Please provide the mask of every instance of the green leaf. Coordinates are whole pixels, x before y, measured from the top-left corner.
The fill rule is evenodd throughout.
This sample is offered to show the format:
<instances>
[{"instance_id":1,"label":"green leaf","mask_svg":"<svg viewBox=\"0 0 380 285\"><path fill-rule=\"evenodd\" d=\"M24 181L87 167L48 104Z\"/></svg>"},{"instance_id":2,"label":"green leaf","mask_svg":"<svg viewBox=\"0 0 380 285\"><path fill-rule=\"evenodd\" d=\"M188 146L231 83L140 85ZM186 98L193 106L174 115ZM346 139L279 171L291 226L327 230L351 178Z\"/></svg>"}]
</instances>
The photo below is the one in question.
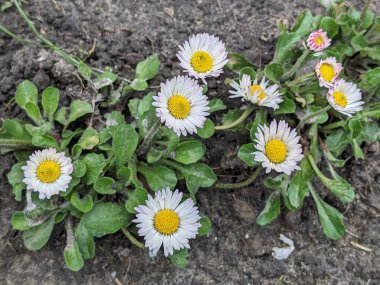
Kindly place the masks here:
<instances>
[{"instance_id":1,"label":"green leaf","mask_svg":"<svg viewBox=\"0 0 380 285\"><path fill-rule=\"evenodd\" d=\"M12 167L11 171L7 174L8 183L12 186L13 193L15 196L15 200L19 202L22 201L22 192L26 187L27 186L23 183L24 175L24 171L20 168L26 163L17 163L12 166Z\"/></svg>"},{"instance_id":2,"label":"green leaf","mask_svg":"<svg viewBox=\"0 0 380 285\"><path fill-rule=\"evenodd\" d=\"M43 91L41 99L42 106L45 114L50 122L52 122L54 118L55 113L58 108L59 100L60 96L59 91L57 88L48 86L44 91Z\"/></svg>"},{"instance_id":3,"label":"green leaf","mask_svg":"<svg viewBox=\"0 0 380 285\"><path fill-rule=\"evenodd\" d=\"M229 53L228 56L228 61L225 67L227 70L238 71L245 67L254 67L252 63L246 58L241 54L235 53Z\"/></svg>"},{"instance_id":4,"label":"green leaf","mask_svg":"<svg viewBox=\"0 0 380 285\"><path fill-rule=\"evenodd\" d=\"M146 155L147 162L148 164L152 164L158 162L163 156L164 151L153 147L150 147Z\"/></svg>"},{"instance_id":5,"label":"green leaf","mask_svg":"<svg viewBox=\"0 0 380 285\"><path fill-rule=\"evenodd\" d=\"M90 67L86 64L82 62L80 62L78 66L78 70L80 75L86 80L87 80L87 81L91 79L91 75L92 73Z\"/></svg>"},{"instance_id":6,"label":"green leaf","mask_svg":"<svg viewBox=\"0 0 380 285\"><path fill-rule=\"evenodd\" d=\"M132 178L132 172L130 168L126 167L121 167L117 172L117 177L124 186L128 186L131 182Z\"/></svg>"},{"instance_id":7,"label":"green leaf","mask_svg":"<svg viewBox=\"0 0 380 285\"><path fill-rule=\"evenodd\" d=\"M115 180L109 177L104 177L100 178L95 182L94 187L95 191L101 194L105 194L104 195L108 194L112 194L116 193L116 190L114 190L115 182Z\"/></svg>"},{"instance_id":8,"label":"green leaf","mask_svg":"<svg viewBox=\"0 0 380 285\"><path fill-rule=\"evenodd\" d=\"M140 102L138 106L138 117L140 117L146 112L151 110L155 110L154 106L152 105L153 101L153 96L156 94L153 92L149 92L148 94L144 96L142 100Z\"/></svg>"},{"instance_id":9,"label":"green leaf","mask_svg":"<svg viewBox=\"0 0 380 285\"><path fill-rule=\"evenodd\" d=\"M278 83L284 73L284 70L281 64L275 62L267 65L264 70L264 73L267 78L272 81Z\"/></svg>"},{"instance_id":10,"label":"green leaf","mask_svg":"<svg viewBox=\"0 0 380 285\"><path fill-rule=\"evenodd\" d=\"M124 166L133 155L137 147L138 141L138 136L134 128L130 125L120 125L116 130L113 136L112 145L112 150L116 160L116 164L117 168Z\"/></svg>"},{"instance_id":11,"label":"green leaf","mask_svg":"<svg viewBox=\"0 0 380 285\"><path fill-rule=\"evenodd\" d=\"M147 181L148 184L153 191L159 191L167 187L168 187L172 190L173 190L177 183L177 178L174 172L166 167L164 166L159 166L161 165L155 166L142 165L138 166L138 172L139 172L144 176Z\"/></svg>"},{"instance_id":12,"label":"green leaf","mask_svg":"<svg viewBox=\"0 0 380 285\"><path fill-rule=\"evenodd\" d=\"M139 134L141 138L144 138L149 136L154 132L158 133L157 132L160 122L156 115L156 114L155 110L149 110L139 117L138 123L139 129Z\"/></svg>"},{"instance_id":13,"label":"green leaf","mask_svg":"<svg viewBox=\"0 0 380 285\"><path fill-rule=\"evenodd\" d=\"M80 252L78 244L75 240L74 243L70 245L69 244L65 247L64 252L64 258L67 266L70 270L75 271L79 271L84 265L84 261Z\"/></svg>"},{"instance_id":14,"label":"green leaf","mask_svg":"<svg viewBox=\"0 0 380 285\"><path fill-rule=\"evenodd\" d=\"M256 74L255 70L251 67L245 67L241 69L239 75L239 79L241 79L244 74L246 74L250 76L250 78L252 81L256 79Z\"/></svg>"},{"instance_id":15,"label":"green leaf","mask_svg":"<svg viewBox=\"0 0 380 285\"><path fill-rule=\"evenodd\" d=\"M322 225L324 232L329 239L336 240L342 238L345 232L345 228L343 222L343 215L335 208L323 201L314 190L310 189L315 202L316 203L320 221Z\"/></svg>"},{"instance_id":16,"label":"green leaf","mask_svg":"<svg viewBox=\"0 0 380 285\"><path fill-rule=\"evenodd\" d=\"M210 231L212 226L212 222L211 221L206 215L202 216L199 222L200 222L201 226L198 230L198 235L200 236L204 236L208 235Z\"/></svg>"},{"instance_id":17,"label":"green leaf","mask_svg":"<svg viewBox=\"0 0 380 285\"><path fill-rule=\"evenodd\" d=\"M377 104L363 111L363 115L369 117L376 118L380 118L380 104Z\"/></svg>"},{"instance_id":18,"label":"green leaf","mask_svg":"<svg viewBox=\"0 0 380 285\"><path fill-rule=\"evenodd\" d=\"M131 115L134 119L138 119L138 107L141 101L141 99L133 98L128 101L128 108Z\"/></svg>"},{"instance_id":19,"label":"green leaf","mask_svg":"<svg viewBox=\"0 0 380 285\"><path fill-rule=\"evenodd\" d=\"M78 142L78 145L80 145L82 149L89 150L93 149L93 148L99 144L99 135L97 131L94 128L90 127L83 132L83 133Z\"/></svg>"},{"instance_id":20,"label":"green leaf","mask_svg":"<svg viewBox=\"0 0 380 285\"><path fill-rule=\"evenodd\" d=\"M359 85L360 88L366 90L370 90L368 89L376 88L379 84L380 86L380 67L376 67L378 68L370 69L364 74L364 75Z\"/></svg>"},{"instance_id":21,"label":"green leaf","mask_svg":"<svg viewBox=\"0 0 380 285\"><path fill-rule=\"evenodd\" d=\"M294 100L290 99L286 96L283 96L284 101L281 104L280 102L279 108L274 111L275 116L276 115L285 114L292 114L295 112L296 108L296 106Z\"/></svg>"},{"instance_id":22,"label":"green leaf","mask_svg":"<svg viewBox=\"0 0 380 285\"><path fill-rule=\"evenodd\" d=\"M147 89L148 88L148 84L146 80L142 79L139 79L137 78L133 80L130 86L133 90L139 91L143 91Z\"/></svg>"},{"instance_id":23,"label":"green leaf","mask_svg":"<svg viewBox=\"0 0 380 285\"><path fill-rule=\"evenodd\" d=\"M93 83L95 89L99 90L107 86L109 86L116 81L118 76L110 71L111 70L106 70L96 78Z\"/></svg>"},{"instance_id":24,"label":"green leaf","mask_svg":"<svg viewBox=\"0 0 380 285\"><path fill-rule=\"evenodd\" d=\"M180 250L175 250L173 254L173 255L170 256L170 261L171 259L172 264L179 268L183 269L184 268L188 265L188 249L182 249Z\"/></svg>"},{"instance_id":25,"label":"green leaf","mask_svg":"<svg viewBox=\"0 0 380 285\"><path fill-rule=\"evenodd\" d=\"M95 244L93 235L83 226L83 224L82 220L81 220L76 229L75 234L75 238L78 243L79 248L81 254L84 259L90 259L94 257L95 255Z\"/></svg>"},{"instance_id":26,"label":"green leaf","mask_svg":"<svg viewBox=\"0 0 380 285\"><path fill-rule=\"evenodd\" d=\"M73 122L85 115L93 112L93 110L91 104L85 101L77 100L76 100L72 102L70 106L70 114L67 121L68 124Z\"/></svg>"},{"instance_id":27,"label":"green leaf","mask_svg":"<svg viewBox=\"0 0 380 285\"><path fill-rule=\"evenodd\" d=\"M136 207L140 205L144 205L146 200L147 200L148 194L148 193L145 189L141 187L137 187L136 189L132 191L128 191L127 194L128 199L126 202L125 207L128 213L135 214L138 213L133 209Z\"/></svg>"},{"instance_id":28,"label":"green leaf","mask_svg":"<svg viewBox=\"0 0 380 285\"><path fill-rule=\"evenodd\" d=\"M66 119L68 108L66 107L61 107L61 109L60 107L56 113L55 112L54 120L58 122L63 125L65 125L67 122L67 117Z\"/></svg>"},{"instance_id":29,"label":"green leaf","mask_svg":"<svg viewBox=\"0 0 380 285\"><path fill-rule=\"evenodd\" d=\"M278 193L279 192L272 192L266 203L265 207L261 213L259 215L256 220L256 222L260 225L265 225L270 223L275 219L276 219L280 212L280 197Z\"/></svg>"},{"instance_id":30,"label":"green leaf","mask_svg":"<svg viewBox=\"0 0 380 285\"><path fill-rule=\"evenodd\" d=\"M25 128L29 134L30 135L32 136L38 133L39 134L44 134L51 133L51 132L53 128L52 124L48 122L46 122L39 126L37 127L31 124L25 124Z\"/></svg>"},{"instance_id":31,"label":"green leaf","mask_svg":"<svg viewBox=\"0 0 380 285\"><path fill-rule=\"evenodd\" d=\"M259 108L256 112L255 118L252 125L250 129L250 137L253 142L256 138L256 136L255 136L257 132L258 126L261 125L263 126L267 121L267 110L262 108Z\"/></svg>"},{"instance_id":32,"label":"green leaf","mask_svg":"<svg viewBox=\"0 0 380 285\"><path fill-rule=\"evenodd\" d=\"M31 81L27 80L25 80L18 85L16 92L15 98L17 105L21 108L25 110L28 103L33 103L36 107L38 104L38 91L35 85Z\"/></svg>"},{"instance_id":33,"label":"green leaf","mask_svg":"<svg viewBox=\"0 0 380 285\"><path fill-rule=\"evenodd\" d=\"M126 227L131 224L133 216L127 213L125 209L124 205L107 202L101 202L94 205L93 209L89 212L83 215L81 221L83 225L93 236L97 237L101 237L105 235L115 233L121 229L121 228Z\"/></svg>"},{"instance_id":34,"label":"green leaf","mask_svg":"<svg viewBox=\"0 0 380 285\"><path fill-rule=\"evenodd\" d=\"M287 191L287 196L289 197L289 201L293 207L298 208L302 206L304 198L308 195L309 191L308 183L312 178L314 173L309 162L307 158L304 158L300 164L301 170L296 172L292 177Z\"/></svg>"},{"instance_id":35,"label":"green leaf","mask_svg":"<svg viewBox=\"0 0 380 285\"><path fill-rule=\"evenodd\" d=\"M26 216L24 212L25 211L17 211L13 213L11 220L11 224L13 229L23 231L28 229L32 226L31 225L28 218Z\"/></svg>"},{"instance_id":36,"label":"green leaf","mask_svg":"<svg viewBox=\"0 0 380 285\"><path fill-rule=\"evenodd\" d=\"M86 213L90 211L93 207L94 203L93 202L92 196L88 194L82 198L80 198L80 196L78 192L73 192L70 200L72 205L80 211L84 213Z\"/></svg>"},{"instance_id":37,"label":"green leaf","mask_svg":"<svg viewBox=\"0 0 380 285\"><path fill-rule=\"evenodd\" d=\"M363 129L363 125L361 120L357 118L351 118L346 125L348 130L350 133L351 140L352 139L354 139L358 137L361 133Z\"/></svg>"},{"instance_id":38,"label":"green leaf","mask_svg":"<svg viewBox=\"0 0 380 285\"><path fill-rule=\"evenodd\" d=\"M157 75L159 71L160 65L158 54L153 54L144 60L138 63L136 67L136 76L134 76L138 79L147 80L154 78Z\"/></svg>"},{"instance_id":39,"label":"green leaf","mask_svg":"<svg viewBox=\"0 0 380 285\"><path fill-rule=\"evenodd\" d=\"M99 176L103 171L103 170L106 165L106 160L103 155L104 154L89 153L91 154L87 154L83 159L84 164L85 162L86 168L86 174L83 176L82 181L88 185L92 184L97 180Z\"/></svg>"},{"instance_id":40,"label":"green leaf","mask_svg":"<svg viewBox=\"0 0 380 285\"><path fill-rule=\"evenodd\" d=\"M354 51L360 51L364 49L368 46L368 42L366 38L362 35L357 35L351 39L351 44L354 49Z\"/></svg>"},{"instance_id":41,"label":"green leaf","mask_svg":"<svg viewBox=\"0 0 380 285\"><path fill-rule=\"evenodd\" d=\"M330 179L327 181L323 183L342 203L349 203L353 201L355 197L355 188L345 180L341 177L336 178L338 179L330 180Z\"/></svg>"},{"instance_id":42,"label":"green leaf","mask_svg":"<svg viewBox=\"0 0 380 285\"><path fill-rule=\"evenodd\" d=\"M328 16L326 16L322 18L321 22L320 27L323 31L327 32L329 38L332 39L338 34L339 30L339 25L337 25L334 19Z\"/></svg>"},{"instance_id":43,"label":"green leaf","mask_svg":"<svg viewBox=\"0 0 380 285\"><path fill-rule=\"evenodd\" d=\"M32 250L38 250L45 246L49 239L53 230L55 223L55 217L53 216L48 220L41 224L35 227L28 229L23 232L23 240L25 245L27 249Z\"/></svg>"},{"instance_id":44,"label":"green leaf","mask_svg":"<svg viewBox=\"0 0 380 285\"><path fill-rule=\"evenodd\" d=\"M178 162L185 164L191 164L196 162L199 160L204 156L205 152L205 146L199 141L194 139L190 139L182 142L178 144L174 152L172 159Z\"/></svg>"},{"instance_id":45,"label":"green leaf","mask_svg":"<svg viewBox=\"0 0 380 285\"><path fill-rule=\"evenodd\" d=\"M238 156L238 158L245 162L248 166L253 167L257 166L260 164L254 160L254 157L253 152L256 151L255 146L254 148L254 143L249 143L243 145L239 148L237 156Z\"/></svg>"},{"instance_id":46,"label":"green leaf","mask_svg":"<svg viewBox=\"0 0 380 285\"><path fill-rule=\"evenodd\" d=\"M210 119L206 119L206 120L204 124L203 128L199 128L197 129L197 133L201 138L206 139L212 137L215 132L214 124Z\"/></svg>"},{"instance_id":47,"label":"green leaf","mask_svg":"<svg viewBox=\"0 0 380 285\"><path fill-rule=\"evenodd\" d=\"M325 142L328 149L335 157L339 157L341 154L346 148L349 143L348 136L346 132L342 129L338 129L333 133L327 136Z\"/></svg>"},{"instance_id":48,"label":"green leaf","mask_svg":"<svg viewBox=\"0 0 380 285\"><path fill-rule=\"evenodd\" d=\"M226 107L221 99L213 99L209 101L209 113L212 113L218 111L227 109L226 108Z\"/></svg>"},{"instance_id":49,"label":"green leaf","mask_svg":"<svg viewBox=\"0 0 380 285\"><path fill-rule=\"evenodd\" d=\"M33 135L32 140L33 145L40 148L48 148L53 147L51 148L59 149L59 147L58 143L55 139L54 137L47 135L40 134L36 133L38 134Z\"/></svg>"},{"instance_id":50,"label":"green leaf","mask_svg":"<svg viewBox=\"0 0 380 285\"><path fill-rule=\"evenodd\" d=\"M83 177L85 175L86 171L86 165L84 161L79 160L75 160L73 163L73 169L72 176L79 178Z\"/></svg>"},{"instance_id":51,"label":"green leaf","mask_svg":"<svg viewBox=\"0 0 380 285\"><path fill-rule=\"evenodd\" d=\"M39 107L33 103L32 102L28 102L25 106L25 110L29 118L31 118L35 124L39 125L43 124L44 121L43 121Z\"/></svg>"}]
</instances>

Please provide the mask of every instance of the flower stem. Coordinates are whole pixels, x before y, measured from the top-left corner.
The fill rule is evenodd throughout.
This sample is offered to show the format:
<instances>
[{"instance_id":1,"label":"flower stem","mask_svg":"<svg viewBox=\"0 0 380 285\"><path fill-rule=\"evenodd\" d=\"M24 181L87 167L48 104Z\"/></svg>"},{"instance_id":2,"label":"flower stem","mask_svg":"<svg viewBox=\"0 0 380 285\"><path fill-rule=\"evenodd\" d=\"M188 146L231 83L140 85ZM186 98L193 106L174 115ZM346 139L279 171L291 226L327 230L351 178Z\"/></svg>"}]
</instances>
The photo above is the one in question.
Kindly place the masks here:
<instances>
[{"instance_id":1,"label":"flower stem","mask_svg":"<svg viewBox=\"0 0 380 285\"><path fill-rule=\"evenodd\" d=\"M312 73L307 73L303 75L298 77L292 81L288 83L288 86L294 86L309 80L311 78L315 76L314 72L310 72Z\"/></svg>"},{"instance_id":2,"label":"flower stem","mask_svg":"<svg viewBox=\"0 0 380 285\"><path fill-rule=\"evenodd\" d=\"M321 129L323 131L335 129L341 127L345 124L345 121L336 121L336 122L329 124L325 126Z\"/></svg>"},{"instance_id":3,"label":"flower stem","mask_svg":"<svg viewBox=\"0 0 380 285\"><path fill-rule=\"evenodd\" d=\"M142 249L146 249L145 248L144 244L143 244L136 239L126 228L123 228L121 229L125 235L129 240L131 243Z\"/></svg>"},{"instance_id":4,"label":"flower stem","mask_svg":"<svg viewBox=\"0 0 380 285\"><path fill-rule=\"evenodd\" d=\"M262 168L260 165L251 176L247 179L241 182L237 183L225 183L217 182L214 186L215 188L224 189L235 189L245 187L249 185L254 182L260 173L262 169Z\"/></svg>"},{"instance_id":5,"label":"flower stem","mask_svg":"<svg viewBox=\"0 0 380 285\"><path fill-rule=\"evenodd\" d=\"M298 131L303 127L306 122L315 117L323 113L328 111L331 107L330 105L325 106L327 107L322 108L322 109L315 112L309 114L303 118L302 118L297 127L297 131Z\"/></svg>"},{"instance_id":6,"label":"flower stem","mask_svg":"<svg viewBox=\"0 0 380 285\"><path fill-rule=\"evenodd\" d=\"M320 180L324 183L329 179L321 172L317 166L315 161L311 153L309 153L308 152L307 157L314 171L317 175Z\"/></svg>"},{"instance_id":7,"label":"flower stem","mask_svg":"<svg viewBox=\"0 0 380 285\"><path fill-rule=\"evenodd\" d=\"M31 141L24 140L20 139L0 139L0 149L4 149L21 150L31 149L35 148Z\"/></svg>"},{"instance_id":8,"label":"flower stem","mask_svg":"<svg viewBox=\"0 0 380 285\"><path fill-rule=\"evenodd\" d=\"M281 80L283 82L284 82L291 78L300 68L304 61L307 57L309 55L310 51L309 49L306 49L303 53L297 60L295 64L293 66L289 71L285 73Z\"/></svg>"},{"instance_id":9,"label":"flower stem","mask_svg":"<svg viewBox=\"0 0 380 285\"><path fill-rule=\"evenodd\" d=\"M238 125L243 122L244 122L245 119L252 113L255 108L255 106L251 104L249 104L241 116L235 121L229 124L219 126L215 126L215 130L225 130L230 129Z\"/></svg>"}]
</instances>

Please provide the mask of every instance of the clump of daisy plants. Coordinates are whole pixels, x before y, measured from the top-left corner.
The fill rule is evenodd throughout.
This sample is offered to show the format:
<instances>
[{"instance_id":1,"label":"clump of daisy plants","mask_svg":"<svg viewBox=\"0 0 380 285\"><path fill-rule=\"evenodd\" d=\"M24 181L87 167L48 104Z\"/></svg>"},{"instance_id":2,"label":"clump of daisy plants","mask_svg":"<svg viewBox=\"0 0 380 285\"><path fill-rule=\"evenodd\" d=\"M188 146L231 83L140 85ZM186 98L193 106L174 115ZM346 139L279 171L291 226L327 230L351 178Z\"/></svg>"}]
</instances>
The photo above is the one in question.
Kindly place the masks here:
<instances>
[{"instance_id":1,"label":"clump of daisy plants","mask_svg":"<svg viewBox=\"0 0 380 285\"><path fill-rule=\"evenodd\" d=\"M53 86L40 91L28 80L20 82L13 101L26 113L21 118L5 119L0 130L0 148L2 154L13 152L17 161L7 176L16 200L24 204L24 209L14 213L11 222L14 229L22 231L25 246L31 250L39 250L48 243L54 229L59 230L58 224L64 223L67 242L63 255L67 265L72 271L84 267L84 260L94 258L96 239L121 231L133 245L145 250L148 259L162 254L179 267L186 267L191 239L209 234L211 223L197 203L196 194L199 188L237 188L249 186L261 175L269 197L257 219L257 224L266 225L278 217L282 202L289 211L298 211L308 196L314 200L324 232L329 239L340 239L345 233L342 213L320 197L328 191L342 203L351 203L355 198L355 187L337 173L348 161L364 159L363 145L368 142L378 141L380 132L376 119L380 117L380 45L379 40L380 18L369 10L370 0L361 11L336 1L322 1L326 6L326 16L302 13L291 29L279 22L279 35L273 60L265 66L255 66L241 54L227 53L225 45L218 37L206 33L193 35L179 49L177 56L184 73L164 80L155 92L147 92L150 82L159 72L159 55L153 55L137 64L134 79L127 79L109 69L100 70L86 64L84 59L67 53L40 34L16 0L11 3L35 35L36 41L22 38L0 24L0 31L26 44L48 48L75 66L86 87L93 96L88 100L74 99L63 105L59 90ZM206 149L201 140L210 139L217 132L227 131L245 133L252 142L240 146L236 155L252 169L252 175L245 180L232 183L217 182L217 177L204 158ZM229 97L235 99L240 108L230 109L223 115L222 124L211 121L210 114L227 109L222 99L211 99L207 94L207 80L211 77L223 78L229 89Z\"/></svg>"}]
</instances>

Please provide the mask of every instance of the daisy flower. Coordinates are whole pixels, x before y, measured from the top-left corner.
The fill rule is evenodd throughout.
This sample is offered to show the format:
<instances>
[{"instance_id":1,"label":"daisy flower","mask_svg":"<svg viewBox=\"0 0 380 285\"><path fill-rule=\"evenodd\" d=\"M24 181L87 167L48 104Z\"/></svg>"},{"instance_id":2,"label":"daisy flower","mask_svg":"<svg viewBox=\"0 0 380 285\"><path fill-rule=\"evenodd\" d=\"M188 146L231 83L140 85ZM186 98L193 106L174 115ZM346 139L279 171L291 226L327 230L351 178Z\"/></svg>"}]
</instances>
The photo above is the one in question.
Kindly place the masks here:
<instances>
[{"instance_id":1,"label":"daisy flower","mask_svg":"<svg viewBox=\"0 0 380 285\"><path fill-rule=\"evenodd\" d=\"M269 81L265 81L265 77L264 76L259 84L257 78L252 82L250 75L244 74L238 84L234 80L230 85L234 90L230 90L231 98L235 98L240 97L244 100L249 101L254 104L261 106L269 107L275 110L279 108L279 104L283 101L279 93L277 84L269 85Z\"/></svg>"},{"instance_id":2,"label":"daisy flower","mask_svg":"<svg viewBox=\"0 0 380 285\"><path fill-rule=\"evenodd\" d=\"M343 79L337 81L335 85L328 91L327 99L331 106L337 111L350 117L352 116L352 114L361 110L362 110L362 105L366 102L361 101L362 97L361 92L357 87L357 85L353 83L344 81Z\"/></svg>"},{"instance_id":3,"label":"daisy flower","mask_svg":"<svg viewBox=\"0 0 380 285\"><path fill-rule=\"evenodd\" d=\"M173 193L168 187L156 193L154 198L149 194L145 205L140 205L134 209L138 212L134 221L139 229L138 234L144 237L146 247L150 250L153 255L156 255L159 249L163 246L165 256L172 255L174 250L186 248L190 248L189 239L195 238L201 225L199 222L200 218L198 209L195 205L191 197L180 204L183 194L176 189Z\"/></svg>"},{"instance_id":4,"label":"daisy flower","mask_svg":"<svg viewBox=\"0 0 380 285\"><path fill-rule=\"evenodd\" d=\"M321 87L325 87L329 88L333 86L339 75L342 70L342 64L337 62L335 57L330 57L322 61L321 59L316 65L315 70L316 74L319 80L319 84Z\"/></svg>"},{"instance_id":5,"label":"daisy flower","mask_svg":"<svg viewBox=\"0 0 380 285\"><path fill-rule=\"evenodd\" d=\"M177 54L177 56L180 61L180 65L189 75L195 77L196 79L200 78L206 85L205 77L218 77L223 71L224 65L228 62L226 49L224 43L220 41L218 37L205 33L203 34L192 35L189 40L185 42L184 46L179 46L180 50Z\"/></svg>"},{"instance_id":6,"label":"daisy flower","mask_svg":"<svg viewBox=\"0 0 380 285\"><path fill-rule=\"evenodd\" d=\"M192 79L187 76L178 76L170 80L167 80L166 83L161 83L161 89L157 96L153 97L154 101L152 105L156 107L156 114L167 127L171 128L176 132L178 136L182 133L185 137L188 133L192 134L197 132L197 128L202 128L209 113L208 101L206 96L202 94L202 89L195 80Z\"/></svg>"},{"instance_id":7,"label":"daisy flower","mask_svg":"<svg viewBox=\"0 0 380 285\"><path fill-rule=\"evenodd\" d=\"M283 172L290 176L292 171L301 169L297 164L303 158L302 147L299 143L300 138L297 134L295 129L291 130L291 129L286 122L282 120L277 124L276 119L271 122L269 129L266 125L260 125L255 136L255 147L256 151L253 153L255 162L261 162L263 167L266 168L266 174L274 170L277 172Z\"/></svg>"},{"instance_id":8,"label":"daisy flower","mask_svg":"<svg viewBox=\"0 0 380 285\"><path fill-rule=\"evenodd\" d=\"M48 148L50 149L37 150L30 156L26 166L21 167L24 172L24 177L23 181L26 185L28 190L32 190L39 193L39 199L50 199L51 196L59 193L60 191L65 192L67 189L72 178L71 175L73 168L72 162L70 158L66 157L64 152L59 153L53 148Z\"/></svg>"},{"instance_id":9,"label":"daisy flower","mask_svg":"<svg viewBox=\"0 0 380 285\"><path fill-rule=\"evenodd\" d=\"M323 50L330 46L331 42L331 39L328 38L327 33L320 29L320 30L313 32L310 34L307 40L307 44L309 48L313 51L314 51L318 52Z\"/></svg>"}]
</instances>

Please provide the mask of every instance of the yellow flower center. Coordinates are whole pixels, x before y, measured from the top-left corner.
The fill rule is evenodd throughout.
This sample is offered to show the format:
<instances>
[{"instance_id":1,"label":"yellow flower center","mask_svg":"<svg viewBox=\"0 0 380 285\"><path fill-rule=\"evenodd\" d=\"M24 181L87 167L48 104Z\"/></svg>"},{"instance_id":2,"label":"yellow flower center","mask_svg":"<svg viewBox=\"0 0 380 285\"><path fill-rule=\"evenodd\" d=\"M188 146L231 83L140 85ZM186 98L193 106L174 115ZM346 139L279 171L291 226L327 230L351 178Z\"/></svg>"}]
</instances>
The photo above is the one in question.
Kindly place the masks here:
<instances>
[{"instance_id":1,"label":"yellow flower center","mask_svg":"<svg viewBox=\"0 0 380 285\"><path fill-rule=\"evenodd\" d=\"M171 115L177 119L185 119L190 113L191 106L189 100L185 97L181 95L173 95L168 101L168 108Z\"/></svg>"},{"instance_id":2,"label":"yellow flower center","mask_svg":"<svg viewBox=\"0 0 380 285\"><path fill-rule=\"evenodd\" d=\"M334 103L342 107L346 107L348 102L347 103L347 98L345 94L341 92L337 91L334 91L332 95L334 99Z\"/></svg>"},{"instance_id":3,"label":"yellow flower center","mask_svg":"<svg viewBox=\"0 0 380 285\"><path fill-rule=\"evenodd\" d=\"M286 145L283 141L276 139L272 139L267 143L265 147L265 151L266 155L271 162L276 164L281 163L285 160L287 153Z\"/></svg>"},{"instance_id":4,"label":"yellow flower center","mask_svg":"<svg viewBox=\"0 0 380 285\"><path fill-rule=\"evenodd\" d=\"M60 166L57 162L49 160L47 160L40 163L37 168L36 174L39 180L44 183L52 183L56 181L60 176L61 172Z\"/></svg>"},{"instance_id":5,"label":"yellow flower center","mask_svg":"<svg viewBox=\"0 0 380 285\"><path fill-rule=\"evenodd\" d=\"M249 87L251 94L253 94L258 93L257 97L261 100L263 100L266 96L266 94L263 89L260 85L252 85Z\"/></svg>"},{"instance_id":6,"label":"yellow flower center","mask_svg":"<svg viewBox=\"0 0 380 285\"><path fill-rule=\"evenodd\" d=\"M319 35L316 39L315 37L315 44L318 45L318 46L323 44L324 43L324 39L320 36Z\"/></svg>"},{"instance_id":7,"label":"yellow flower center","mask_svg":"<svg viewBox=\"0 0 380 285\"><path fill-rule=\"evenodd\" d=\"M210 54L204 51L198 51L194 53L191 59L191 65L197 73L205 73L211 70L213 65L213 60Z\"/></svg>"},{"instance_id":8,"label":"yellow flower center","mask_svg":"<svg viewBox=\"0 0 380 285\"><path fill-rule=\"evenodd\" d=\"M170 235L174 233L178 230L180 222L180 220L177 213L172 210L168 209L163 209L165 210L161 210L155 215L154 220L154 225L157 231L162 234L165 235Z\"/></svg>"},{"instance_id":9,"label":"yellow flower center","mask_svg":"<svg viewBox=\"0 0 380 285\"><path fill-rule=\"evenodd\" d=\"M333 67L329 64L323 63L320 67L320 73L324 81L329 82L331 82L333 79L335 75L335 72Z\"/></svg>"}]
</instances>

